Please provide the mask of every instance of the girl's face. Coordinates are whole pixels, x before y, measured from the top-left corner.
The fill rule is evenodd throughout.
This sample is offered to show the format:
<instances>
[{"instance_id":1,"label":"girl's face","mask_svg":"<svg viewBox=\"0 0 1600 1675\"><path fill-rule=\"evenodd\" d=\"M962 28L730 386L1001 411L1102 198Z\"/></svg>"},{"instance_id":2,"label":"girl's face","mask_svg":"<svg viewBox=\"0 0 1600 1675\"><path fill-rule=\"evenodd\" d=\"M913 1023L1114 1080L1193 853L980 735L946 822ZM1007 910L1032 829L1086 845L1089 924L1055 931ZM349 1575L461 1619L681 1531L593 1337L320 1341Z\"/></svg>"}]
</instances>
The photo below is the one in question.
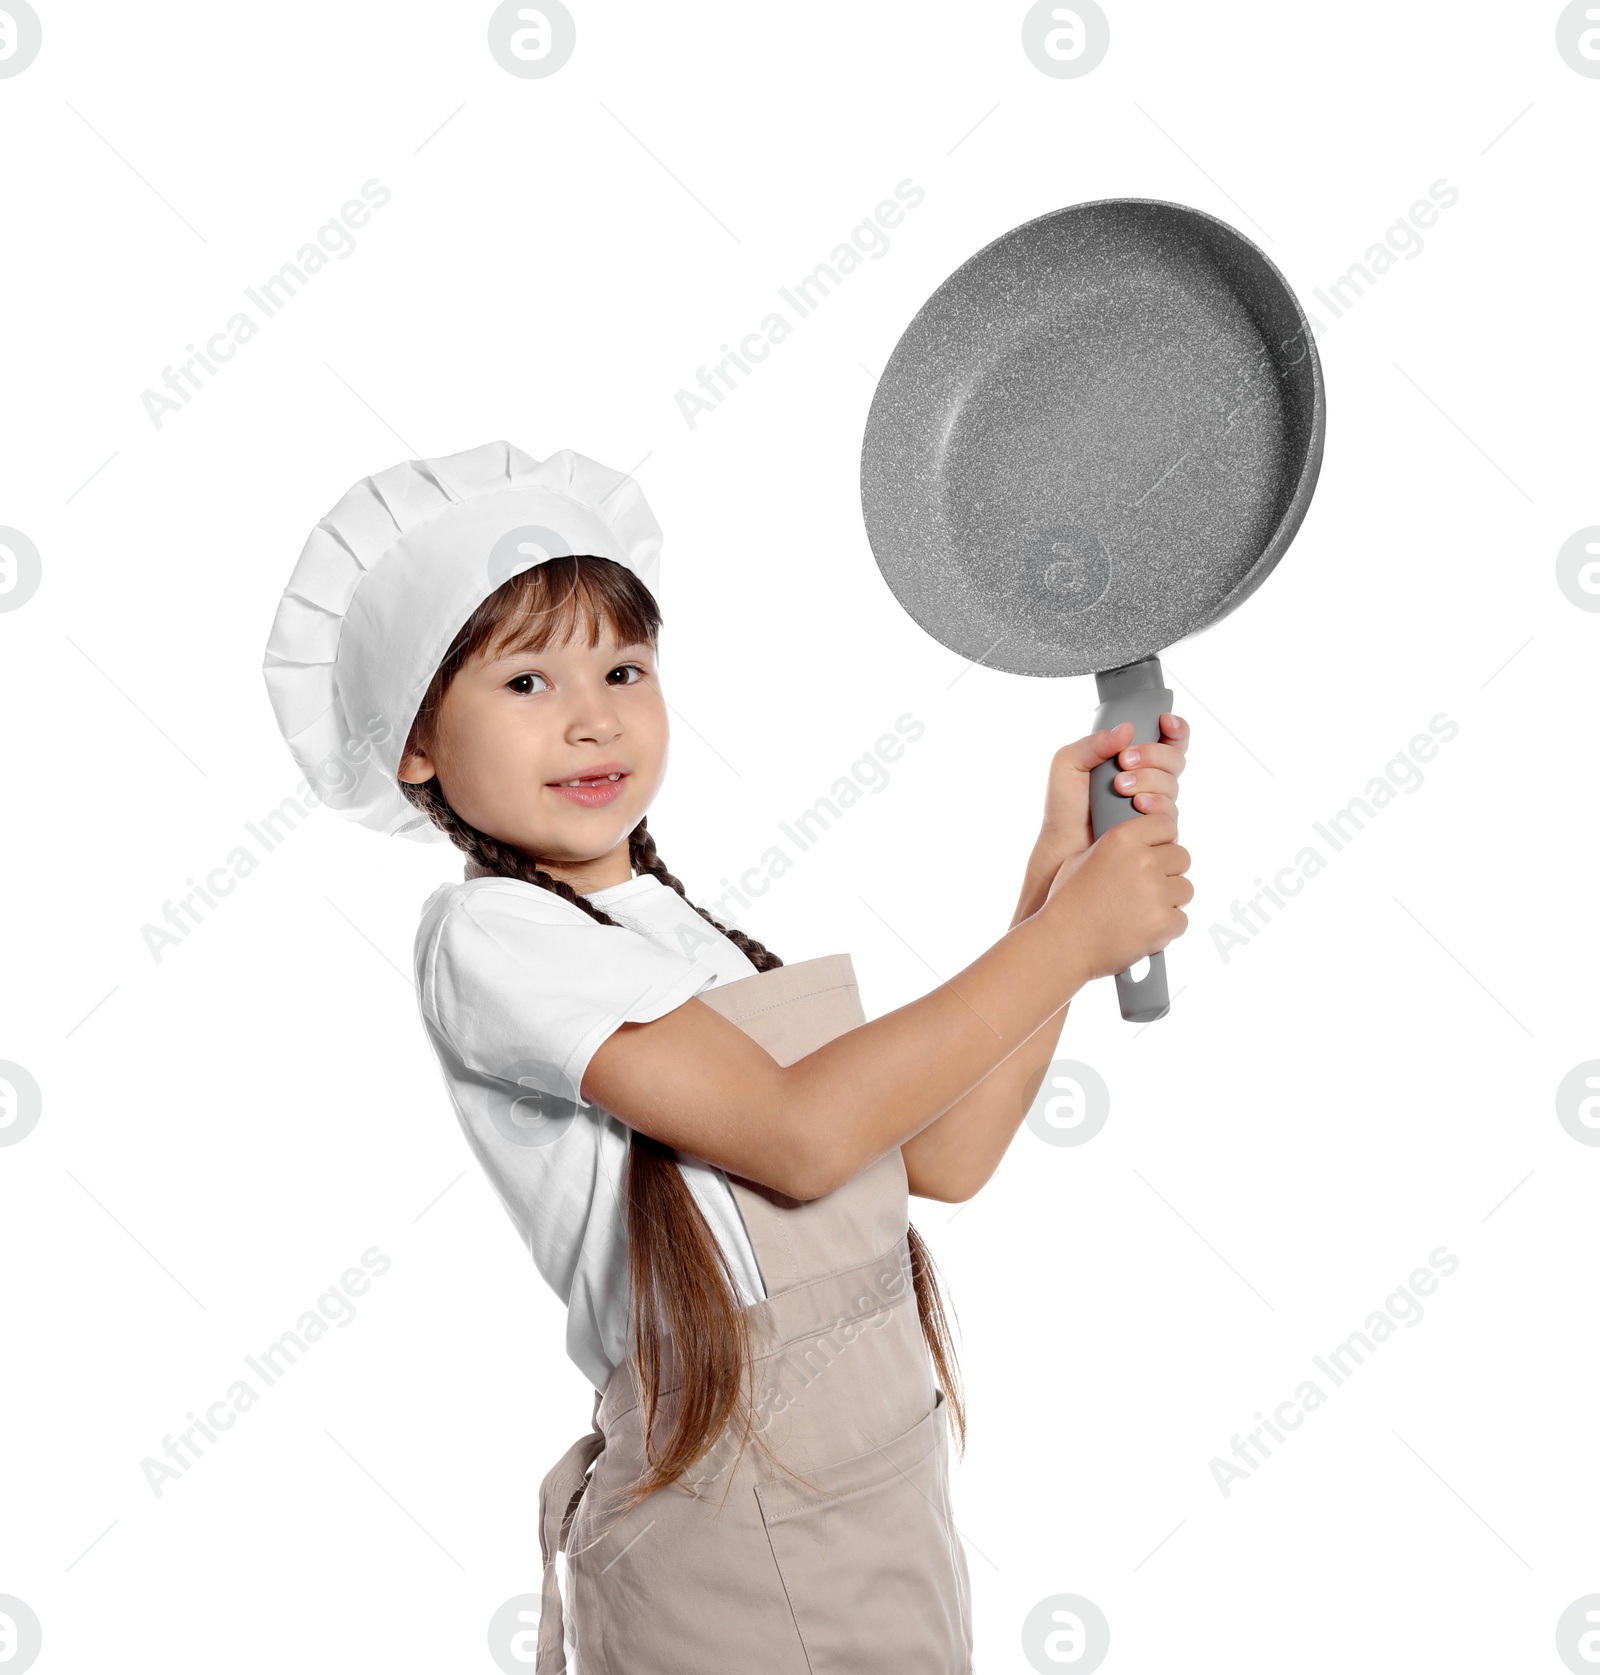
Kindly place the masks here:
<instances>
[{"instance_id":1,"label":"girl's face","mask_svg":"<svg viewBox=\"0 0 1600 1675\"><path fill-rule=\"evenodd\" d=\"M445 691L430 750L406 753L398 777L420 784L436 774L450 807L474 827L533 856L550 873L584 894L626 881L632 874L626 838L651 806L666 772L669 730L655 652L648 644L618 645L605 625L592 648L584 631L541 651L481 652L462 667ZM599 784L565 788L563 783L599 775Z\"/></svg>"}]
</instances>

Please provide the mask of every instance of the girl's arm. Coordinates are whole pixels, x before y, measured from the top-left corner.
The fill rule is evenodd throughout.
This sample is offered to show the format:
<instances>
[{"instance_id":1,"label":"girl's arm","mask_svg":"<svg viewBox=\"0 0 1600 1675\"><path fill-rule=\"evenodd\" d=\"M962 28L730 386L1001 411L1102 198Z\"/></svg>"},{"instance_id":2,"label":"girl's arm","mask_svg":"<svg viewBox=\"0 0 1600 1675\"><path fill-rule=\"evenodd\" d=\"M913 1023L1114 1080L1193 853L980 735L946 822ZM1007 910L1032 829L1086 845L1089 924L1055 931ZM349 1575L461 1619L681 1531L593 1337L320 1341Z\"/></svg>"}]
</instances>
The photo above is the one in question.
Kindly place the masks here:
<instances>
[{"instance_id":1,"label":"girl's arm","mask_svg":"<svg viewBox=\"0 0 1600 1675\"><path fill-rule=\"evenodd\" d=\"M987 1078L902 1147L911 1194L949 1202L969 1199L990 1179L1030 1108L1057 1049L1067 1010L1065 1006L1033 1034ZM1038 909L1059 866L1094 841L1089 822L1089 775L1097 764L1115 753L1132 780L1119 788L1145 814L1159 809L1173 814L1190 736L1187 724L1169 712L1161 716L1161 739L1148 744L1124 746L1126 724L1080 739L1058 751L1052 762L1043 824L1028 864L1012 924L1016 925Z\"/></svg>"},{"instance_id":2,"label":"girl's arm","mask_svg":"<svg viewBox=\"0 0 1600 1675\"><path fill-rule=\"evenodd\" d=\"M1070 1003L1051 1016L985 1079L902 1146L910 1194L951 1203L970 1198L989 1180L1030 1108L1056 1051ZM1029 860L1012 924L1013 928L1039 910L1061 861L1040 839Z\"/></svg>"},{"instance_id":3,"label":"girl's arm","mask_svg":"<svg viewBox=\"0 0 1600 1675\"><path fill-rule=\"evenodd\" d=\"M830 1193L948 1110L1060 1012L1084 981L1113 973L1166 946L1188 923L1180 907L1194 895L1173 815L1155 813L1118 826L1055 873L1042 904L975 961L926 996L835 1038L786 1068L734 1023L695 998L650 1023L622 1025L594 1052L580 1092L627 1124L673 1147L800 1200Z\"/></svg>"}]
</instances>

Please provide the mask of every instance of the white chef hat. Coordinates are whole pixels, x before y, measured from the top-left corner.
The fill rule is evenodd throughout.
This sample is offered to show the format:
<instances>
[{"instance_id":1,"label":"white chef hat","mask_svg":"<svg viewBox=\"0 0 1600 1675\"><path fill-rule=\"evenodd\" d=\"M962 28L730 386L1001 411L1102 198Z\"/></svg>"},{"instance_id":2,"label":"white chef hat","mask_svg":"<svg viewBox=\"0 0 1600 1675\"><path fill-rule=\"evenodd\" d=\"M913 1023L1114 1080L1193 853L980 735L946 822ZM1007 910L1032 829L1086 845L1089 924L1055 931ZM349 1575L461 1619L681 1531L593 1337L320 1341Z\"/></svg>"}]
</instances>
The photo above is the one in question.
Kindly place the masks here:
<instances>
[{"instance_id":1,"label":"white chef hat","mask_svg":"<svg viewBox=\"0 0 1600 1675\"><path fill-rule=\"evenodd\" d=\"M400 791L396 776L405 743L428 684L458 631L481 602L511 576L553 557L590 554L620 562L655 589L662 533L634 479L566 448L541 463L503 440L437 459L407 461L357 482L310 532L280 603L266 648L263 673L274 712L293 757L324 802L374 830L426 842L448 840Z\"/></svg>"}]
</instances>

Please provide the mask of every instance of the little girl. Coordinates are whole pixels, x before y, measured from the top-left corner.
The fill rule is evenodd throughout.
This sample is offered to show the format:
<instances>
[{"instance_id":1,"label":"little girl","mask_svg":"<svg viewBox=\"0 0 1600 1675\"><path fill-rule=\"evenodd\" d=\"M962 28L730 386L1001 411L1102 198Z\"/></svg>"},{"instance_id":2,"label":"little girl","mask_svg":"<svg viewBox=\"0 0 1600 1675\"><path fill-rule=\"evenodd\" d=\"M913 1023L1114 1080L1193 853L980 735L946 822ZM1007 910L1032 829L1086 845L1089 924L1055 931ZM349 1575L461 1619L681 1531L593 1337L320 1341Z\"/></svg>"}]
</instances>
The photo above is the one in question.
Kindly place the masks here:
<instances>
[{"instance_id":1,"label":"little girl","mask_svg":"<svg viewBox=\"0 0 1600 1675\"><path fill-rule=\"evenodd\" d=\"M566 1352L596 1386L592 1427L549 1471L539 1497L544 1580L536 1671L597 1675L966 1675L973 1665L968 1571L949 1508L947 1416L966 1437L953 1351L930 1255L907 1218L907 1194L963 1201L985 1184L1032 1104L1075 991L1162 948L1186 928L1189 855L1176 841L1175 799L1189 728L1164 714L1161 740L1129 749L1129 724L1064 746L1052 761L1045 814L1010 932L947 983L878 1020L865 1021L848 953L785 962L753 938L694 906L660 857L645 817L665 778L669 727L658 662L660 531L635 481L567 449L541 463L499 441L442 459L406 462L356 484L310 535L278 610L263 672L294 758L330 805L378 831L453 844L467 856L464 878L427 899L414 948L421 1015L467 1140L567 1313ZM1088 770L1120 754L1118 786L1143 813L1090 842ZM565 1618L555 1564L564 1551L570 1598Z\"/></svg>"}]
</instances>

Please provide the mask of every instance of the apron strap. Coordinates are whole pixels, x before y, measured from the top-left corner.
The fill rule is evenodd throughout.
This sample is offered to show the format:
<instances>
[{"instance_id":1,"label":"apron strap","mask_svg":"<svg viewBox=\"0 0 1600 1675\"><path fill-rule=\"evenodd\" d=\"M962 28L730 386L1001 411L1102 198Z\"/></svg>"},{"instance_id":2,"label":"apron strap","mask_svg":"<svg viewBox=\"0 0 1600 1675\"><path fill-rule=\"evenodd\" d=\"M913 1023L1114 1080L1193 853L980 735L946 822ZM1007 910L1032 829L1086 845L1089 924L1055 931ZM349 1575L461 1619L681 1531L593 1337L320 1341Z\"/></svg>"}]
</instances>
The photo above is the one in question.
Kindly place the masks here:
<instances>
[{"instance_id":1,"label":"apron strap","mask_svg":"<svg viewBox=\"0 0 1600 1675\"><path fill-rule=\"evenodd\" d=\"M536 1675L564 1675L568 1668L565 1651L563 1610L555 1561L557 1552L566 1550L571 1523L586 1485L589 1469L606 1445L597 1421L603 1392L596 1389L592 1429L573 1443L547 1474L540 1487L540 1539L543 1568L541 1602L536 1658Z\"/></svg>"}]
</instances>

